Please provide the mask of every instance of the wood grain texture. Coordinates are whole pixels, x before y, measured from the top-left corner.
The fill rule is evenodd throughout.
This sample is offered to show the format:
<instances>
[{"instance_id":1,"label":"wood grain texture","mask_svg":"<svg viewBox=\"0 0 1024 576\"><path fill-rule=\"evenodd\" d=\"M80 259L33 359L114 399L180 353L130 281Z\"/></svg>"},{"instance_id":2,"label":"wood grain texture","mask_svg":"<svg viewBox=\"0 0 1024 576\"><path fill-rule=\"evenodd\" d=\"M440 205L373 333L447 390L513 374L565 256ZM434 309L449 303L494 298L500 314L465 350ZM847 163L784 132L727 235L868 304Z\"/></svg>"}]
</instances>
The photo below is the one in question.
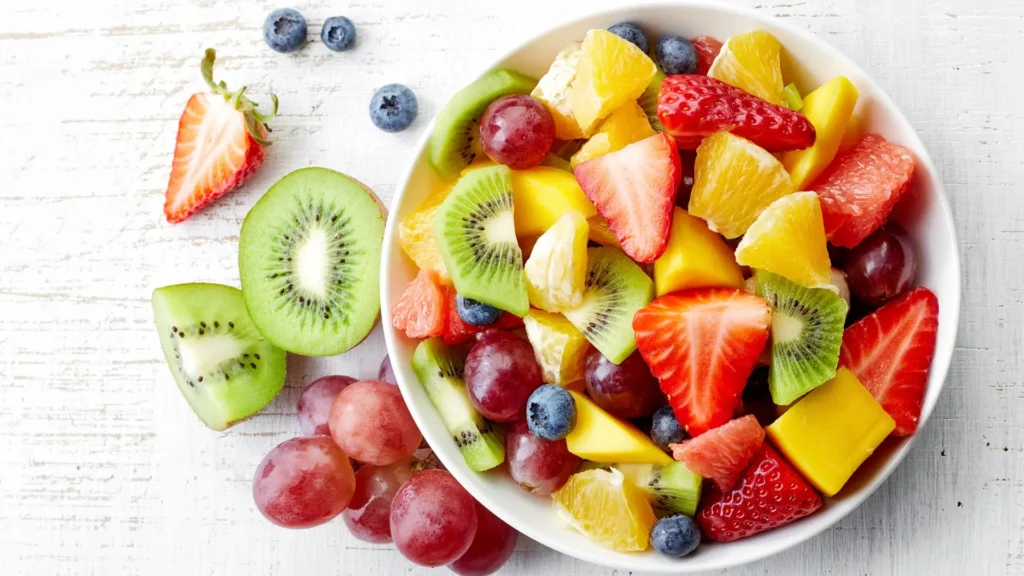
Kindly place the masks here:
<instances>
[{"instance_id":1,"label":"wood grain texture","mask_svg":"<svg viewBox=\"0 0 1024 576\"><path fill-rule=\"evenodd\" d=\"M236 284L237 231L248 208L274 180L300 166L323 165L349 172L390 201L399 173L423 127L463 79L523 38L582 11L620 4L615 0L519 0L517 4L446 0L297 0L291 4L308 16L313 43L296 55L277 55L264 47L259 28L274 3L236 0L126 0L87 2L38 0L6 3L0 30L0 401L0 573L33 575L426 574L387 547L366 545L350 537L340 522L304 532L278 530L260 518L250 501L250 474L269 448L295 434L294 406L299 389L316 376L338 372L370 377L386 351L379 331L351 353L332 359L290 359L287 388L265 412L221 435L202 428L180 397L165 367L151 323L149 295L157 285L200 280ZM795 550L729 573L746 576L776 574L1024 574L1024 281L1019 248L1024 237L1024 162L1024 112L1021 106L1024 5L1006 0L745 0L736 2L789 20L824 37L872 74L908 115L940 169L956 219L964 266L964 307L956 357L939 407L904 464L866 504L830 530ZM283 104L267 163L249 185L178 227L165 224L161 210L178 115L189 93L202 89L197 63L207 45L220 50L218 75L234 86L249 83L253 95L275 90ZM420 96L420 119L408 133L393 135L374 130L366 111L373 90L388 82L405 82ZM523 539L503 575L616 575L565 557ZM332 54L317 40L321 22L342 12L359 26L359 47L352 53Z\"/></svg>"}]
</instances>

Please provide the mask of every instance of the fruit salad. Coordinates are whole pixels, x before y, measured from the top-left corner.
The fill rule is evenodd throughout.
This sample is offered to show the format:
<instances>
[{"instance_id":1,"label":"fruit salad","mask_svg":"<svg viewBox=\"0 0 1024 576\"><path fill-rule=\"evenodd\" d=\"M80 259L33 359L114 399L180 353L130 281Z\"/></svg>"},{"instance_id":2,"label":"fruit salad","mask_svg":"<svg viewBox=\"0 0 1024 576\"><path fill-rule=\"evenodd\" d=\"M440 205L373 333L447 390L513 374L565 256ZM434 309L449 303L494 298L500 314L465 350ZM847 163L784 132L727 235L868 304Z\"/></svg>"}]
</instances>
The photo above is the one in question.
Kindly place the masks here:
<instances>
[{"instance_id":1,"label":"fruit salad","mask_svg":"<svg viewBox=\"0 0 1024 576\"><path fill-rule=\"evenodd\" d=\"M753 30L728 38L666 36L653 41L636 25L626 22L588 32L559 51L540 79L507 68L491 71L457 93L437 116L426 154L441 184L399 223L399 244L419 271L390 313L394 329L417 342L411 366L471 470L508 475L534 497L547 499L567 524L601 546L623 552L656 551L674 557L687 556L704 541L728 542L772 530L808 516L838 494L887 437L912 435L917 429L936 337L938 306L934 293L916 284L917 260L912 239L888 216L913 183L914 155L878 133L860 133L857 86L841 75L817 87L794 84L781 68L782 43L766 30ZM443 553L444 545L428 550L397 532L398 548L415 559ZM250 305L254 323L268 323L283 312ZM456 498L446 504L454 518L471 505ZM391 506L418 505L400 492ZM401 513L391 512L391 530L401 529ZM410 492L428 481L410 480Z\"/></svg>"}]
</instances>

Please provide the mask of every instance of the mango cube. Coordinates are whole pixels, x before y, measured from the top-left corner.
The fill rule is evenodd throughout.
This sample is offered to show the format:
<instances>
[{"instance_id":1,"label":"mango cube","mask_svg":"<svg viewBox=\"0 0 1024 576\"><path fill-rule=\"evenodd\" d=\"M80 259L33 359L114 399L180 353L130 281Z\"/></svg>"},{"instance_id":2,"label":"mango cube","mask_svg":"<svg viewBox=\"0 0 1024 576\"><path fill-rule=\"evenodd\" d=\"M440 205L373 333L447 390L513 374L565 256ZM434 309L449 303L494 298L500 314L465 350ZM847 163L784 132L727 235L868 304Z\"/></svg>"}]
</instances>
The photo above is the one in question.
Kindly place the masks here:
<instances>
[{"instance_id":1,"label":"mango cube","mask_svg":"<svg viewBox=\"0 0 1024 576\"><path fill-rule=\"evenodd\" d=\"M654 282L657 296L680 290L707 287L731 287L742 288L744 284L743 274L734 257L733 251L720 235L711 231L704 221L677 207L674 210L669 240L664 253L654 262Z\"/></svg>"},{"instance_id":2,"label":"mango cube","mask_svg":"<svg viewBox=\"0 0 1024 576\"><path fill-rule=\"evenodd\" d=\"M523 318L528 339L532 346L538 363L542 370L544 382L556 384L581 393L584 388L584 368L585 358L590 346L585 336L560 314L533 309Z\"/></svg>"},{"instance_id":3,"label":"mango cube","mask_svg":"<svg viewBox=\"0 0 1024 576\"><path fill-rule=\"evenodd\" d=\"M572 432L566 437L567 447L570 452L586 460L599 463L643 463L660 464L673 462L672 458L655 445L647 435L626 421L618 419L603 410L582 394L570 391L576 403L577 415L577 423Z\"/></svg>"},{"instance_id":4,"label":"mango cube","mask_svg":"<svg viewBox=\"0 0 1024 576\"><path fill-rule=\"evenodd\" d=\"M587 197L571 172L543 166L539 166L527 170L511 171L513 195L514 224L517 237L521 238L541 235L551 227L564 214L570 210L577 210L587 219L597 214L596 207Z\"/></svg>"},{"instance_id":5,"label":"mango cube","mask_svg":"<svg viewBox=\"0 0 1024 576\"><path fill-rule=\"evenodd\" d=\"M849 370L841 367L834 378L809 393L790 408L765 430L772 442L811 484L827 496L832 496L839 492L856 470L895 428L895 422Z\"/></svg>"},{"instance_id":6,"label":"mango cube","mask_svg":"<svg viewBox=\"0 0 1024 576\"><path fill-rule=\"evenodd\" d=\"M858 99L858 92L852 83L844 76L838 76L804 97L801 111L814 127L816 132L815 143L809 148L787 152L782 157L782 163L791 176L795 190L804 190L815 180L835 157Z\"/></svg>"}]
</instances>

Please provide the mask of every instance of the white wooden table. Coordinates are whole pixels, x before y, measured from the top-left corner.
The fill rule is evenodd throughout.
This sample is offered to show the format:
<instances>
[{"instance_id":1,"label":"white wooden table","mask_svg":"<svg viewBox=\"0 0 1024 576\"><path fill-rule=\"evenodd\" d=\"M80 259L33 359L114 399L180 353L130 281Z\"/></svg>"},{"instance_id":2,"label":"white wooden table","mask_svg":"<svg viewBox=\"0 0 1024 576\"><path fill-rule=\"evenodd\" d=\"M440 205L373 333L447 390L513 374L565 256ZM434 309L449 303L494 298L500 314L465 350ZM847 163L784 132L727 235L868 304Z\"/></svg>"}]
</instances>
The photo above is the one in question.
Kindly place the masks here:
<instances>
[{"instance_id":1,"label":"white wooden table","mask_svg":"<svg viewBox=\"0 0 1024 576\"><path fill-rule=\"evenodd\" d=\"M423 127L462 79L523 38L585 10L618 4L615 0L519 0L509 3L439 0L294 1L310 22L311 46L293 56L274 54L262 42L260 24L277 2L230 0L9 0L0 11L0 439L0 575L428 574L387 547L366 545L348 535L341 521L308 531L288 532L263 521L252 505L249 486L255 465L272 446L296 434L294 407L297 394L312 378L332 372L372 376L385 350L379 331L351 353L334 359L290 359L287 387L267 411L221 435L203 428L182 401L161 358L148 300L154 286L200 280L237 284L237 234L244 214L269 184L296 167L322 165L350 172L390 201L399 173ZM940 168L956 218L964 266L964 305L957 353L940 406L904 464L865 505L825 534L789 552L729 574L1024 574L1024 280L1020 243L1024 238L1024 80L1024 5L1015 0L746 0L737 2L789 20L826 38L875 76L907 114ZM207 45L220 49L219 76L235 87L248 82L257 94L274 89L283 103L268 161L250 185L178 227L164 223L161 210L177 120L188 94L202 89L197 63ZM407 134L389 135L373 128L366 111L374 89L390 82L403 82L418 92L422 117ZM612 574L524 540L502 574L514 576ZM337 14L350 16L360 32L356 51L332 54L317 39L322 19Z\"/></svg>"}]
</instances>

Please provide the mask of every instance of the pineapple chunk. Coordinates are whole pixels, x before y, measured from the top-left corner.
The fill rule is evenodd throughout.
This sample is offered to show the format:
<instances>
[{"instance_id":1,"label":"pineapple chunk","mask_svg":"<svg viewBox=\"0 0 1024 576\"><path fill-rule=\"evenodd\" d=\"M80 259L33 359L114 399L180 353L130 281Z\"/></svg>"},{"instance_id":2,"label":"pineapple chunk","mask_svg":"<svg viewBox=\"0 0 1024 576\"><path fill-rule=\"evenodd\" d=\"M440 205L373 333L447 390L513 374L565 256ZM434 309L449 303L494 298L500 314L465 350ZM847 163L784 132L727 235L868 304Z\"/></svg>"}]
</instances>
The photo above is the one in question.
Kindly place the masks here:
<instances>
[{"instance_id":1,"label":"pineapple chunk","mask_svg":"<svg viewBox=\"0 0 1024 576\"><path fill-rule=\"evenodd\" d=\"M560 314L533 309L523 318L528 339L532 346L538 363L542 369L544 382L556 384L581 393L584 388L584 366L585 358L590 346L584 335Z\"/></svg>"},{"instance_id":2,"label":"pineapple chunk","mask_svg":"<svg viewBox=\"0 0 1024 576\"><path fill-rule=\"evenodd\" d=\"M588 199L572 173L555 168L540 166L526 170L511 172L513 192L514 221L517 238L538 236L549 229L562 215L571 210L575 210L587 218L597 214L594 204Z\"/></svg>"},{"instance_id":3,"label":"pineapple chunk","mask_svg":"<svg viewBox=\"0 0 1024 576\"><path fill-rule=\"evenodd\" d=\"M575 167L579 163L622 149L626 146L655 134L645 112L634 100L621 106L612 112L610 116L601 123L597 131L571 159L571 166Z\"/></svg>"},{"instance_id":4,"label":"pineapple chunk","mask_svg":"<svg viewBox=\"0 0 1024 576\"><path fill-rule=\"evenodd\" d=\"M574 42L557 54L547 73L542 77L533 91L531 96L542 102L552 115L556 128L556 138L560 140L572 140L590 136L582 131L573 114L570 102L571 83L575 77L581 51L581 43Z\"/></svg>"},{"instance_id":5,"label":"pineapple chunk","mask_svg":"<svg viewBox=\"0 0 1024 576\"><path fill-rule=\"evenodd\" d=\"M836 155L858 99L858 91L846 77L838 76L806 96L803 101L802 112L815 128L816 136L814 145L807 149L791 151L784 154L781 161L791 177L796 190L806 189L824 170Z\"/></svg>"},{"instance_id":6,"label":"pineapple chunk","mask_svg":"<svg viewBox=\"0 0 1024 576\"><path fill-rule=\"evenodd\" d=\"M590 134L601 119L606 117L614 110L627 102L637 100L647 88L658 69L650 57L633 44L606 30L595 29L589 31L584 38L574 80L571 85L570 100L572 112L583 133Z\"/></svg>"},{"instance_id":7,"label":"pineapple chunk","mask_svg":"<svg viewBox=\"0 0 1024 576\"><path fill-rule=\"evenodd\" d=\"M710 231L704 221L690 215L678 206L674 211L669 240L665 251L654 264L654 278L657 297L679 290L707 287L729 287L742 288L744 284L743 274L733 255L733 251L720 235Z\"/></svg>"},{"instance_id":8,"label":"pineapple chunk","mask_svg":"<svg viewBox=\"0 0 1024 576\"><path fill-rule=\"evenodd\" d=\"M560 217L552 227L538 238L525 265L526 288L531 305L550 312L556 312L577 306L581 303L586 280L587 260L588 224L586 219L579 211L571 210Z\"/></svg>"}]
</instances>

